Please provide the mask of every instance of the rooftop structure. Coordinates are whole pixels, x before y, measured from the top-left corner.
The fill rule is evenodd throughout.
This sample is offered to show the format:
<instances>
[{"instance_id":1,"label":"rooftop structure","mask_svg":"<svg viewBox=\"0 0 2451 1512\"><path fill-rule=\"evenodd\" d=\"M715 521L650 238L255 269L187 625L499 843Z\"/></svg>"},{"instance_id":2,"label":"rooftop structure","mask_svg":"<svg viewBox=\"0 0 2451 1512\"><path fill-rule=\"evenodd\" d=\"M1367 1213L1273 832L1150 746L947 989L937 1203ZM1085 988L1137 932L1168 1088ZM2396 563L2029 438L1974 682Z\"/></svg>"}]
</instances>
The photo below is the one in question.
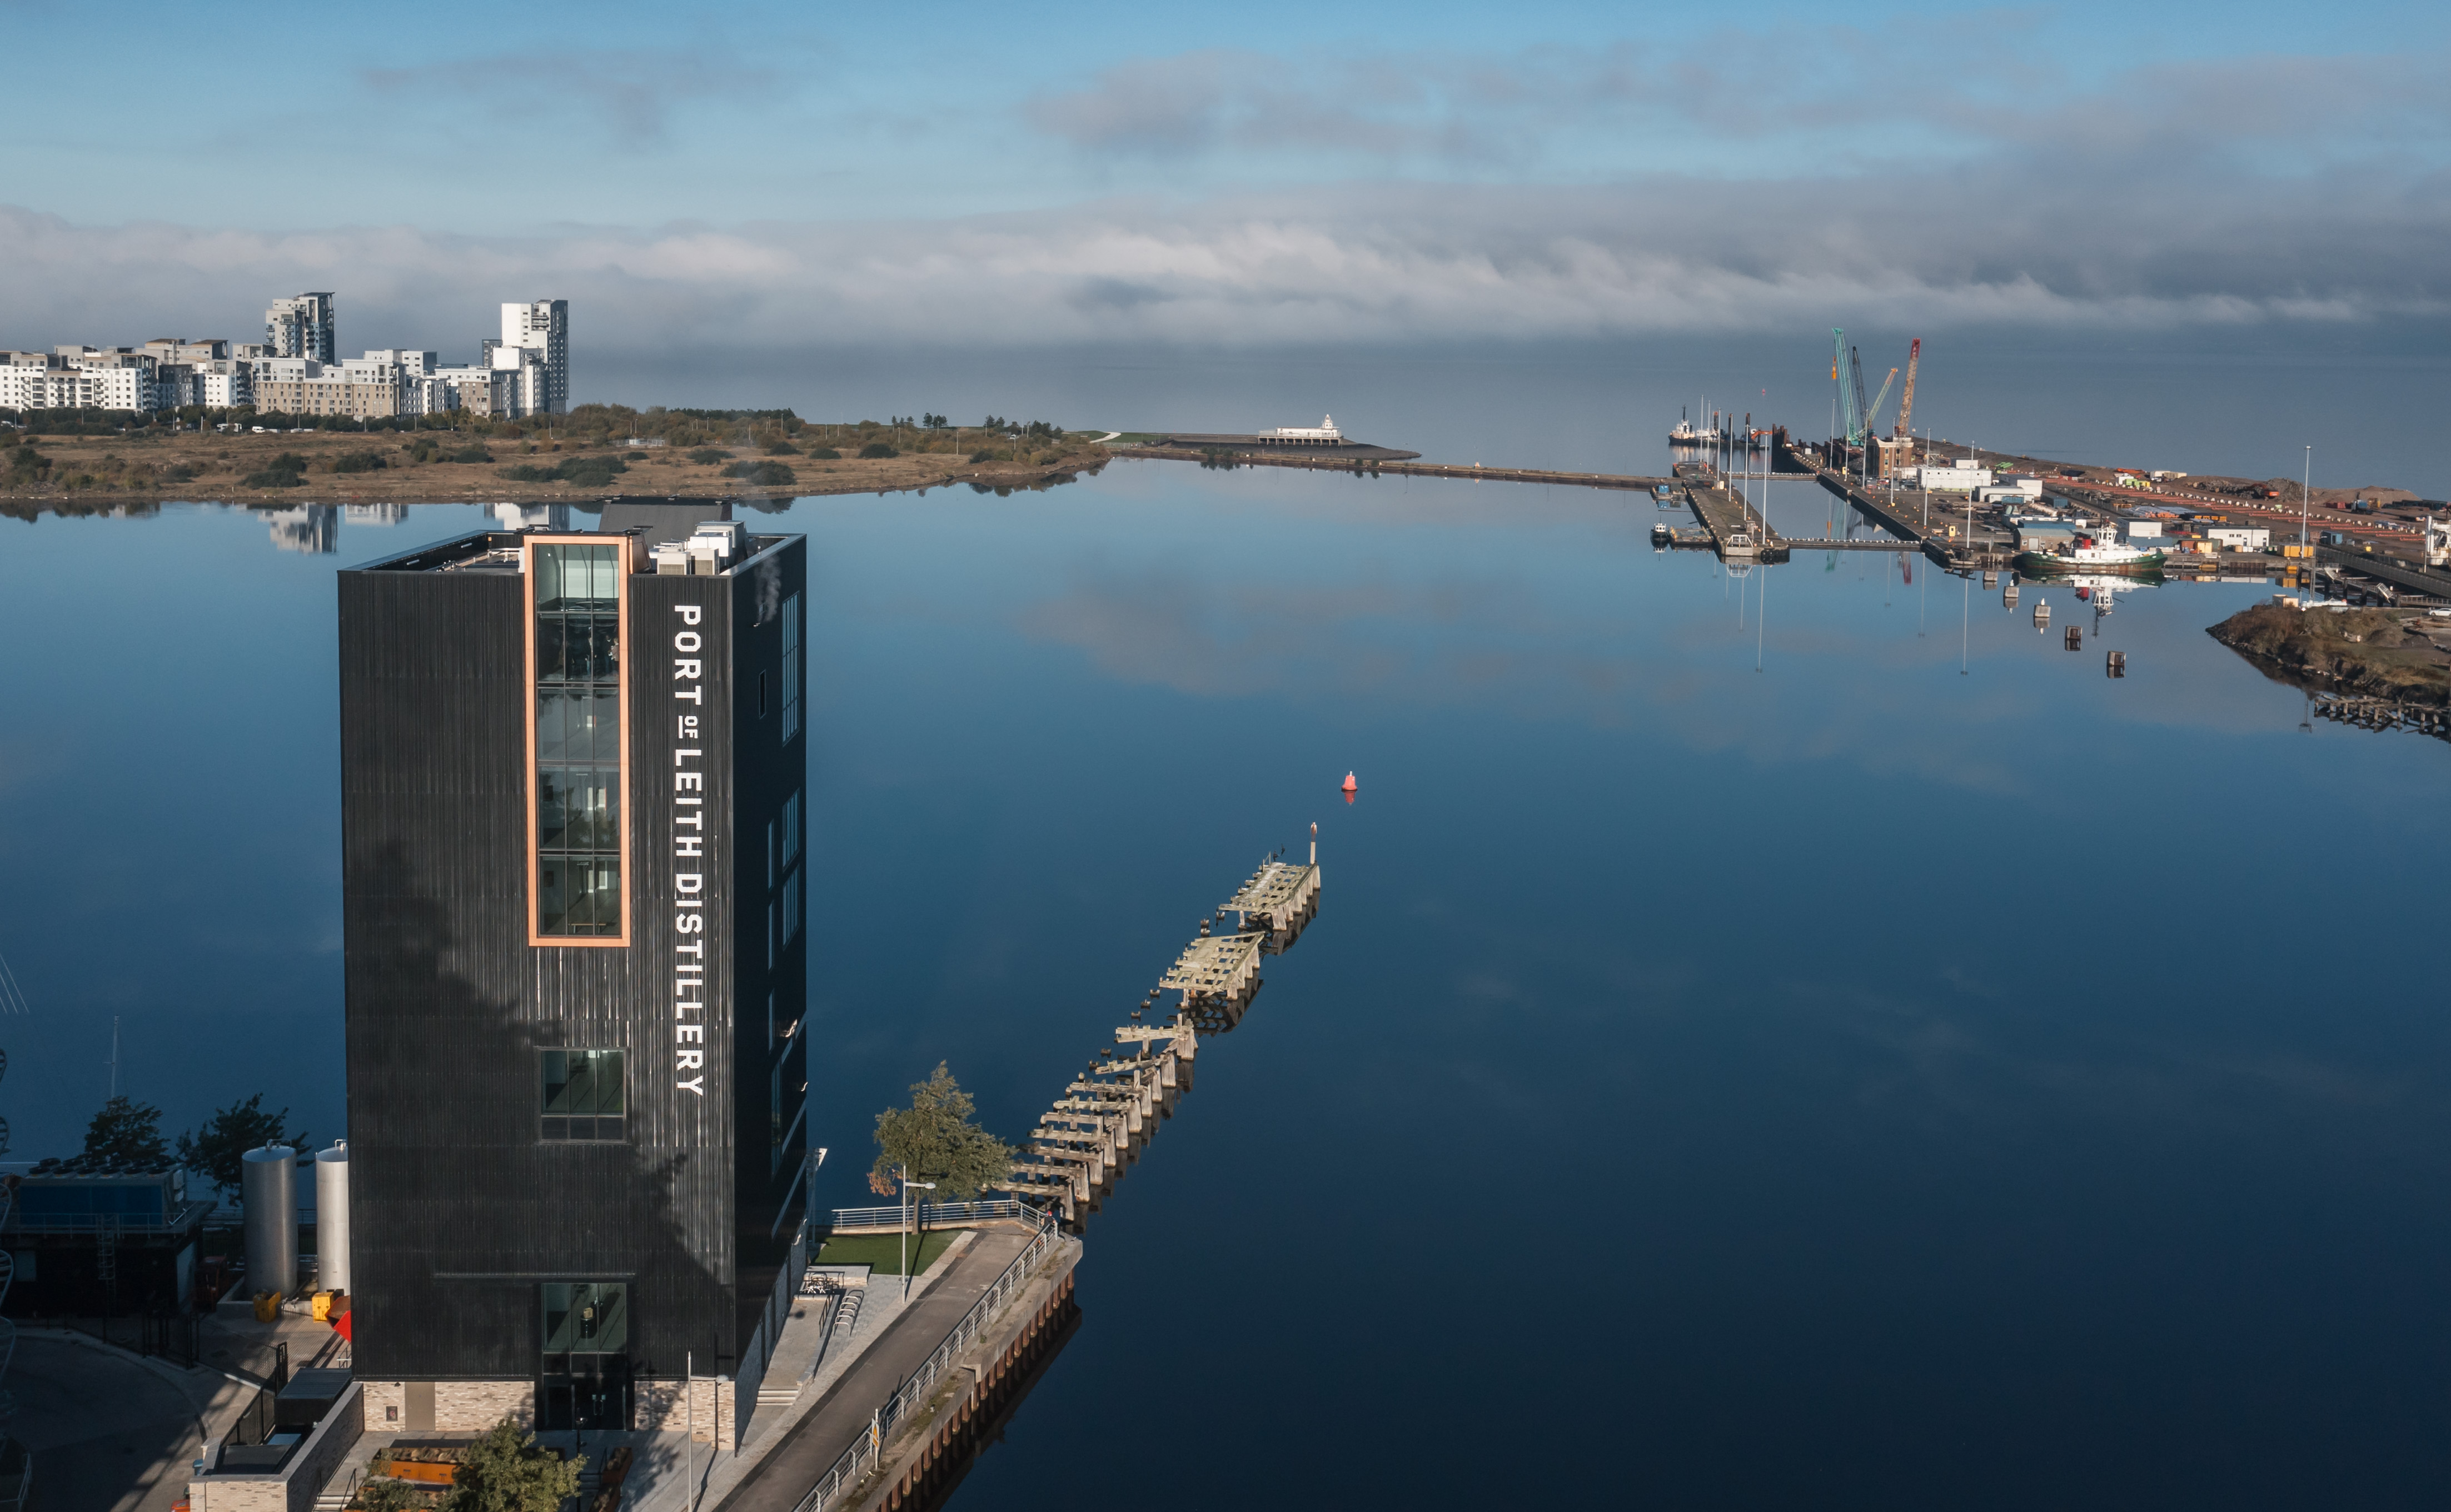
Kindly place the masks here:
<instances>
[{"instance_id":1,"label":"rooftop structure","mask_svg":"<svg viewBox=\"0 0 2451 1512\"><path fill-rule=\"evenodd\" d=\"M1324 415L1319 427L1280 427L1262 434L1269 438L1283 442L1334 444L1343 442L1344 439L1342 431L1334 423L1332 415Z\"/></svg>"}]
</instances>

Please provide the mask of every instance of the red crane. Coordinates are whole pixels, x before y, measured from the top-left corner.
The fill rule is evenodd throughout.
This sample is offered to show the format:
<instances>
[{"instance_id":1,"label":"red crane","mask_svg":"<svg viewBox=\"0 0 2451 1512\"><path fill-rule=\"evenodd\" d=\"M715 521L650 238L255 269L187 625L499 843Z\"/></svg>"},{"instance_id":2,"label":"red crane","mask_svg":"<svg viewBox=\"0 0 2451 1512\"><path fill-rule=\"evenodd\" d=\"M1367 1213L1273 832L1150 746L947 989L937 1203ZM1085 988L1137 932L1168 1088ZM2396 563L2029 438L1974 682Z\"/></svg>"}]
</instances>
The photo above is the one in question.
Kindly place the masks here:
<instances>
[{"instance_id":1,"label":"red crane","mask_svg":"<svg viewBox=\"0 0 2451 1512\"><path fill-rule=\"evenodd\" d=\"M1911 419L1915 391L1916 373L1919 361L1920 338L1912 339L1905 386L1902 397L1901 409L1893 430L1894 439L1905 440L1911 436Z\"/></svg>"}]
</instances>

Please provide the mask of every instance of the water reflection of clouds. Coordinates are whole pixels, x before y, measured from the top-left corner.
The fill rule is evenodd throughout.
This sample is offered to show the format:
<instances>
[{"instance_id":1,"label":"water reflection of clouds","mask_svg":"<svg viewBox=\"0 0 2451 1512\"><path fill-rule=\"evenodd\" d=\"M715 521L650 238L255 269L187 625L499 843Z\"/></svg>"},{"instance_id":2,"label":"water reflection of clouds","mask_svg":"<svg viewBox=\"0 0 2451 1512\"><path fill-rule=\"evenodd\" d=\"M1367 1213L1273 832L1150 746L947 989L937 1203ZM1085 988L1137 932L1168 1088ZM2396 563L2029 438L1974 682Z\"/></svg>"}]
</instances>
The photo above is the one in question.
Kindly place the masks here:
<instances>
[{"instance_id":1,"label":"water reflection of clouds","mask_svg":"<svg viewBox=\"0 0 2451 1512\"><path fill-rule=\"evenodd\" d=\"M1640 649L1621 603L1599 602L1585 610L1519 576L1288 586L1213 581L1177 571L1132 572L1106 567L1076 571L1064 592L1023 607L1016 619L1024 635L1081 652L1104 675L1199 697L1367 696L1415 707L1466 707L1501 717L1663 729L1696 751L1740 754L1759 767L1833 759L1966 789L2010 795L2025 790L2016 767L1987 751L1997 728L2033 715L2033 699L2004 684L1955 695L1947 724L1931 721L1922 683L1853 679L1839 697L1829 678L1798 677L1794 668L1834 660L1903 671L1938 666L1955 654L1936 640L1900 644L1821 624L1773 633L1779 683L1731 688L1733 665L1712 666L1728 632L1686 612L1665 631L1667 656Z\"/></svg>"},{"instance_id":2,"label":"water reflection of clouds","mask_svg":"<svg viewBox=\"0 0 2451 1512\"><path fill-rule=\"evenodd\" d=\"M1942 991L1929 994L1861 988L1833 993L1825 982L1789 982L1773 994L1772 1017L1788 1021L1779 1034L1852 1086L1854 1102L1923 1129L2006 1135L2054 1126L2154 1126L2216 1130L2245 1138L2268 1133L2275 1100L2305 1109L2379 1109L2405 1105L2419 1086L2415 1075L2241 1044L2234 1026L2167 1017L2111 1020L2068 1013L2013 994L1978 993L1982 1001L1947 1001L1965 990L1950 979ZM1841 1051L1830 1035L1855 1046L1853 1053Z\"/></svg>"}]
</instances>

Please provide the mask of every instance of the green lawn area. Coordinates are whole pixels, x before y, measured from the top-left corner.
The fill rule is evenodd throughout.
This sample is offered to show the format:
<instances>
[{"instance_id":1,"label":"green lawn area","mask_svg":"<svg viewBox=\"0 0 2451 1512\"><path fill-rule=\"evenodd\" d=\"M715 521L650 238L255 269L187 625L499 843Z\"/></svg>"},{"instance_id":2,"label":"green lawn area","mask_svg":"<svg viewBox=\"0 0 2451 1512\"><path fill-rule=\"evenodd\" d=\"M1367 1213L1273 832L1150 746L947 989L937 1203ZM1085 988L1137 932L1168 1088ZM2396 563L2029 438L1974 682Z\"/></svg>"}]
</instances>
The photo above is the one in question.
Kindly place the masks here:
<instances>
[{"instance_id":1,"label":"green lawn area","mask_svg":"<svg viewBox=\"0 0 2451 1512\"><path fill-rule=\"evenodd\" d=\"M952 1242L959 1230L936 1230L912 1236L890 1234L860 1234L827 1238L814 1263L824 1265L870 1265L876 1275L901 1275L902 1247L908 1242L914 1255L913 1275L924 1273Z\"/></svg>"}]
</instances>

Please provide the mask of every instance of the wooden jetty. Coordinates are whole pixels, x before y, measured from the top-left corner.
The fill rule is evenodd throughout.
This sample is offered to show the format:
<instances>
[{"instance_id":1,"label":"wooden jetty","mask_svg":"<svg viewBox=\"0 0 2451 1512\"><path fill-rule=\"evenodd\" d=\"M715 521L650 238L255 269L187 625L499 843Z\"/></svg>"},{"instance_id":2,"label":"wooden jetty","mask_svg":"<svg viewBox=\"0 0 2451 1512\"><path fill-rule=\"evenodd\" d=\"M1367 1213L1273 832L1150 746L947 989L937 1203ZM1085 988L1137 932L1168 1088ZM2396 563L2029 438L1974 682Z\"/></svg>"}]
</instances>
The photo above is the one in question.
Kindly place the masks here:
<instances>
[{"instance_id":1,"label":"wooden jetty","mask_svg":"<svg viewBox=\"0 0 2451 1512\"><path fill-rule=\"evenodd\" d=\"M1077 1232L1191 1088L1199 1037L1230 1031L1240 1023L1261 987L1261 958L1288 950L1316 913L1322 886L1314 827L1309 861L1298 864L1271 855L1219 907L1114 1036L1127 1053L1104 1049L1069 1082L1028 1137L1003 1189L1046 1203L1067 1227ZM1181 994L1170 1017L1163 1024L1144 1021L1167 992ZM1241 927L1224 933L1214 927L1231 913Z\"/></svg>"},{"instance_id":2,"label":"wooden jetty","mask_svg":"<svg viewBox=\"0 0 2451 1512\"><path fill-rule=\"evenodd\" d=\"M2315 696L2311 713L2316 717L2374 731L2409 731L2451 741L2451 707L2354 695L2322 693Z\"/></svg>"}]
</instances>

